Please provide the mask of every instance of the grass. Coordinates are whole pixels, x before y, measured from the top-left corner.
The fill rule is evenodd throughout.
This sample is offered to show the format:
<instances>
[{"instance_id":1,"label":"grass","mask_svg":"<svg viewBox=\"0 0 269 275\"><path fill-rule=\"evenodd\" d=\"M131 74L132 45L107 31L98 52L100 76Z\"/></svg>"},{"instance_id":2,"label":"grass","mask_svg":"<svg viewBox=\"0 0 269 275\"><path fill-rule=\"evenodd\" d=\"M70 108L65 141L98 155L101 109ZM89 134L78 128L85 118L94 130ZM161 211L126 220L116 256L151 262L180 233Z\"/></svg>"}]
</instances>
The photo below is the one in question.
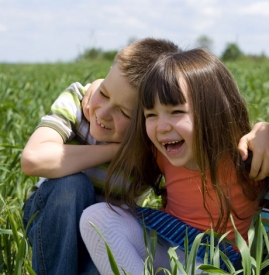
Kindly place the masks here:
<instances>
[{"instance_id":1,"label":"grass","mask_svg":"<svg viewBox=\"0 0 269 275\"><path fill-rule=\"evenodd\" d=\"M28 139L38 123L41 117L48 112L51 104L64 89L74 82L78 81L85 84L99 78L104 78L110 67L111 63L107 61L101 62L60 64L0 64L0 94L1 98L0 107L0 115L1 119L0 130L0 274L32 274L31 265L31 249L26 241L25 234L21 218L23 205L28 195L28 191L36 182L38 178L25 176L21 171L20 164L20 155Z\"/></svg>"},{"instance_id":2,"label":"grass","mask_svg":"<svg viewBox=\"0 0 269 275\"><path fill-rule=\"evenodd\" d=\"M0 116L1 120L0 129L0 274L33 274L31 267L31 249L26 240L21 218L23 205L28 195L28 191L36 182L38 178L25 176L20 170L20 155L26 143L42 116L48 112L51 104L63 90L75 81L85 84L99 78L105 77L111 65L111 61L99 61L61 64L0 64ZM239 61L235 63L231 62L226 64L236 78L239 87L247 101L252 123L264 120L269 122L269 78L269 62ZM159 201L153 201L151 197L144 203L154 205Z\"/></svg>"}]
</instances>

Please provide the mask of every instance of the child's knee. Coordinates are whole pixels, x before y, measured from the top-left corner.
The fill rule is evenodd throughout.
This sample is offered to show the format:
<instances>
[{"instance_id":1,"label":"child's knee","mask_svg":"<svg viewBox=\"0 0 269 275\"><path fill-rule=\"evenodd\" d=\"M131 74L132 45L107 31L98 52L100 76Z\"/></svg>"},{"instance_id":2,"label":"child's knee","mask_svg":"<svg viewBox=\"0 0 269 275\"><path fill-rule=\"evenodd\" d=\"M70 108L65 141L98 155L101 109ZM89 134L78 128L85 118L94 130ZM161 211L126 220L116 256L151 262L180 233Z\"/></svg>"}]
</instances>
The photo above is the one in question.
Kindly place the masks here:
<instances>
[{"instance_id":1,"label":"child's knee","mask_svg":"<svg viewBox=\"0 0 269 275\"><path fill-rule=\"evenodd\" d=\"M92 204L96 202L95 198L95 194L93 185L89 179L82 173L72 175L56 179L50 179L44 182L41 186L39 191L43 200L45 204L49 203L51 207L54 203L58 207L63 207L69 209L70 207L77 206L74 208L78 208L82 207L83 209Z\"/></svg>"},{"instance_id":2,"label":"child's knee","mask_svg":"<svg viewBox=\"0 0 269 275\"><path fill-rule=\"evenodd\" d=\"M52 179L48 180L51 181L57 191L69 192L75 194L75 195L79 195L87 193L87 194L94 193L94 188L93 184L85 174L81 173L76 173L78 174L74 174L60 178L56 179Z\"/></svg>"},{"instance_id":3,"label":"child's knee","mask_svg":"<svg viewBox=\"0 0 269 275\"><path fill-rule=\"evenodd\" d=\"M92 205L84 210L80 219L80 222L81 226L85 227L90 227L90 222L94 224L102 225L102 224L109 219L109 214L110 210L108 205L105 203L97 203L93 205Z\"/></svg>"}]
</instances>

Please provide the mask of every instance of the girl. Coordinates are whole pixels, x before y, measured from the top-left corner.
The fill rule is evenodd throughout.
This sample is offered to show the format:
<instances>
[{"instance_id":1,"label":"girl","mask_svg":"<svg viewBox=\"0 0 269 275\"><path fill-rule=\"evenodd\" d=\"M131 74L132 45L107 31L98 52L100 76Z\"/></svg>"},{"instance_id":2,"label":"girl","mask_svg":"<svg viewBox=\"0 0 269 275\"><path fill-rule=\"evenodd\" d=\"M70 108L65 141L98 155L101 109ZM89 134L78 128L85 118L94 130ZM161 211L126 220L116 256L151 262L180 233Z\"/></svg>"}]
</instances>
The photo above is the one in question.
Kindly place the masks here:
<instances>
[{"instance_id":1,"label":"girl","mask_svg":"<svg viewBox=\"0 0 269 275\"><path fill-rule=\"evenodd\" d=\"M159 218L169 215L186 225L199 231L210 230L211 226L219 233L231 232L228 236L229 240L235 241L230 215L232 215L238 230L245 239L251 222L267 189L264 183L251 181L236 147L241 137L251 131L246 107L232 76L223 64L212 54L202 49L195 49L189 51L167 54L159 59L143 80L140 91L140 102L128 133L116 160L111 167L111 171L107 186L107 195L111 194L113 183L117 183L117 178L111 176L119 171L124 171L123 193L122 200L130 209L135 209L146 221L146 226L157 230L158 234L167 240L161 239L156 252L155 267L169 267L167 252L168 249L175 241L165 234L159 226L163 224ZM111 272L104 244L90 225L89 220L98 227L107 241L119 265L132 274L142 275L144 266L143 262L146 256L142 228L134 217L116 206L110 208L105 204L98 204L85 210L80 221L81 234L95 264L101 274L110 274ZM158 194L161 190L159 183L163 174L165 178L166 203L161 211L136 209L136 199L148 188L153 187ZM179 250L180 261L184 262L183 252Z\"/></svg>"}]
</instances>

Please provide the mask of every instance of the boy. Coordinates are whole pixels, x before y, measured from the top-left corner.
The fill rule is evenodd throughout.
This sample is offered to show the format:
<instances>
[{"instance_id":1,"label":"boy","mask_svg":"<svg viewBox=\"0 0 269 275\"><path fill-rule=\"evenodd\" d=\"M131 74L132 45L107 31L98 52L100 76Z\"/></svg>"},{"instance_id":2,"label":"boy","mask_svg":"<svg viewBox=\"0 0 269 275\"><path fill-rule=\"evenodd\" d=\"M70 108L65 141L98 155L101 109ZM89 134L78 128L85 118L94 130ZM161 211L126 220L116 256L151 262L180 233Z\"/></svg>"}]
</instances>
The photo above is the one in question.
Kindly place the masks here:
<instances>
[{"instance_id":1,"label":"boy","mask_svg":"<svg viewBox=\"0 0 269 275\"><path fill-rule=\"evenodd\" d=\"M33 268L37 274L98 274L82 241L79 231L79 219L83 209L96 202L93 182L101 191L106 173L106 165L96 167L111 161L117 150L127 128L137 101L137 92L143 76L146 71L158 56L165 52L178 51L178 46L166 40L147 38L129 45L118 53L112 66L105 80L98 80L84 87L79 83L75 83L62 93L52 106L50 114L42 118L40 123L24 148L21 159L22 172L32 176L38 176L48 178L39 182L38 188L27 201L25 205L23 218L25 227L33 214L38 212L27 231L27 235L33 247L33 257L32 262ZM87 97L83 98L87 91Z\"/></svg>"}]
</instances>

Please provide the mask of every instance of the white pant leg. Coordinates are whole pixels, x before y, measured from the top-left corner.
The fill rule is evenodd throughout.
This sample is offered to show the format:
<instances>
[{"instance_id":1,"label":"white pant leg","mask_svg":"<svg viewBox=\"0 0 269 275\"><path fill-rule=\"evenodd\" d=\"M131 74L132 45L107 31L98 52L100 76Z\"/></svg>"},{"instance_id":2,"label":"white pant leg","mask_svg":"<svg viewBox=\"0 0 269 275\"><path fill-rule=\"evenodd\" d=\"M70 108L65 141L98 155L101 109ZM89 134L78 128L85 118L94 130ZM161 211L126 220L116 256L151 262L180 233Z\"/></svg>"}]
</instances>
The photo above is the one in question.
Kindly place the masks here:
<instances>
[{"instance_id":1,"label":"white pant leg","mask_svg":"<svg viewBox=\"0 0 269 275\"><path fill-rule=\"evenodd\" d=\"M135 219L120 208L116 208L118 213L111 210L106 203L98 203L86 209L81 216L80 225L81 234L87 248L93 261L101 274L105 275L112 274L104 242L94 228L89 224L89 220L98 227L112 251L118 266L120 266L130 273L139 275L143 274L144 265L143 260L145 257L145 249L143 241L143 234L142 229Z\"/></svg>"},{"instance_id":2,"label":"white pant leg","mask_svg":"<svg viewBox=\"0 0 269 275\"><path fill-rule=\"evenodd\" d=\"M143 228L132 215L117 207L113 207L117 212L113 211L106 203L99 203L91 206L84 210L80 222L80 229L82 237L89 252L91 257L100 273L104 275L112 274L105 245L99 234L96 231L90 224L89 221L96 225L101 232L113 253L118 266L123 268L125 271L134 275L143 275L144 263L146 256L146 250L144 240ZM154 267L155 271L159 267L170 269L169 257L167 251L172 245L159 237L157 245L156 253L154 261ZM185 259L184 252L178 249L176 251L180 261L184 263Z\"/></svg>"}]
</instances>

